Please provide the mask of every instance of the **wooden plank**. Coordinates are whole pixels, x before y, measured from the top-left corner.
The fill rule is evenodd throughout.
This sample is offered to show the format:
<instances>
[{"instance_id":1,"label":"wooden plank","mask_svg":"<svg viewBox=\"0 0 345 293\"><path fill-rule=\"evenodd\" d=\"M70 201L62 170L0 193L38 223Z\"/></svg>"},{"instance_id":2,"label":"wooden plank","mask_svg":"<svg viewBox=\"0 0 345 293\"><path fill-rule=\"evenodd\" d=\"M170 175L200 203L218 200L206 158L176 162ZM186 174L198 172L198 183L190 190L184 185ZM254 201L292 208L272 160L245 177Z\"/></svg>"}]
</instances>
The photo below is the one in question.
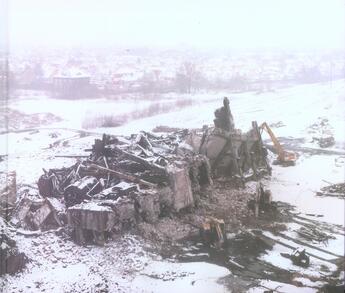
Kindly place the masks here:
<instances>
[{"instance_id":1,"label":"wooden plank","mask_svg":"<svg viewBox=\"0 0 345 293\"><path fill-rule=\"evenodd\" d=\"M319 251L336 257L343 257L343 256L335 254L335 253L328 251L318 247L312 245L297 239L295 239L289 236L283 234L279 232L276 234L280 236L285 239L293 241L298 244L306 246Z\"/></svg>"},{"instance_id":2,"label":"wooden plank","mask_svg":"<svg viewBox=\"0 0 345 293\"><path fill-rule=\"evenodd\" d=\"M161 174L166 175L167 173L165 168L157 164L149 162L146 160L140 157L123 150L116 146L112 146L112 148L116 151L120 153L126 157L131 160L139 163L143 165L150 170L157 172L159 174Z\"/></svg>"},{"instance_id":3,"label":"wooden plank","mask_svg":"<svg viewBox=\"0 0 345 293\"><path fill-rule=\"evenodd\" d=\"M152 183L141 179L132 175L125 174L108 168L100 166L96 164L91 164L90 166L96 169L114 174L116 176L121 179L127 180L131 182L137 183L143 185L154 188L157 188L157 184Z\"/></svg>"}]
</instances>

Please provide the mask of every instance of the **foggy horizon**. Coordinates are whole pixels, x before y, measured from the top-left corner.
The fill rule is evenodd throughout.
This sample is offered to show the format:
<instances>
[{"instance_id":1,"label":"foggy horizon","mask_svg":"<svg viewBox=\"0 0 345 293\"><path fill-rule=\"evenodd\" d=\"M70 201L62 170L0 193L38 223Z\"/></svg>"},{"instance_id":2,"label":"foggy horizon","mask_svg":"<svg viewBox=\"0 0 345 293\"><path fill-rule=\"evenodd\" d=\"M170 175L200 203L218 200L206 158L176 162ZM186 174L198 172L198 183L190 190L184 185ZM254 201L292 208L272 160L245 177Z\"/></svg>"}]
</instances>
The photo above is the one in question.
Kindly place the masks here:
<instances>
[{"instance_id":1,"label":"foggy horizon","mask_svg":"<svg viewBox=\"0 0 345 293\"><path fill-rule=\"evenodd\" d=\"M138 47L209 50L229 49L236 50L337 50L345 48L344 33L345 6L343 1L280 1L266 0L258 2L248 0L239 2L233 1L219 1L206 2L190 1L186 3L179 1L164 3L152 0L143 2L134 0L124 2L107 0L98 2L90 1L49 1L37 0L31 1L16 0L8 2L8 21L9 49L44 47L45 48L64 48L68 47L97 48L113 47L134 48Z\"/></svg>"}]
</instances>

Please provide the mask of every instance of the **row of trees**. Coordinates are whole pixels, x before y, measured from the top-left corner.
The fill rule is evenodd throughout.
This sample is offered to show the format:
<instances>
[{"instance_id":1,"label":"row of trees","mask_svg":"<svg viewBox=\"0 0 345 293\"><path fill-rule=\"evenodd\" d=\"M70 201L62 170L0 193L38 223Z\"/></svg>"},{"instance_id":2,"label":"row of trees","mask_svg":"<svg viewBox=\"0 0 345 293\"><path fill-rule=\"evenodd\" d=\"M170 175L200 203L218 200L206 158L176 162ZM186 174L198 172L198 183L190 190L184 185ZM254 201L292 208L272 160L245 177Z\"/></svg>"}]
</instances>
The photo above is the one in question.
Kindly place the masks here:
<instances>
[{"instance_id":1,"label":"row of trees","mask_svg":"<svg viewBox=\"0 0 345 293\"><path fill-rule=\"evenodd\" d=\"M175 84L175 90L185 93L190 93L193 91L197 91L201 89L230 89L235 91L254 90L262 88L271 88L274 84L278 85L291 84L299 84L332 81L334 79L345 78L345 65L340 72L334 72L331 67L330 72L322 73L318 66L304 67L299 70L292 75L281 78L265 77L254 79L238 74L233 75L231 78L221 78L221 77L211 81L207 79L194 63L186 62L181 65L180 70L176 73Z\"/></svg>"}]
</instances>

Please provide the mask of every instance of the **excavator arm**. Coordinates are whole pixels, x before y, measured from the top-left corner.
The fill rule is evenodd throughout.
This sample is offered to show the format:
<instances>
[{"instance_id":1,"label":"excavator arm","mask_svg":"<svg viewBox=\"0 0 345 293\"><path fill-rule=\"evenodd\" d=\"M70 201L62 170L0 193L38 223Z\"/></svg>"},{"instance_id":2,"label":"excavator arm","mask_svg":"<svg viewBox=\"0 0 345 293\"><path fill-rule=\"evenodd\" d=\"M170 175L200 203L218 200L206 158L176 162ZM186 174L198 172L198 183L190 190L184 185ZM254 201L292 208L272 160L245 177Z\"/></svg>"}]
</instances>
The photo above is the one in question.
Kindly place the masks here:
<instances>
[{"instance_id":1,"label":"excavator arm","mask_svg":"<svg viewBox=\"0 0 345 293\"><path fill-rule=\"evenodd\" d=\"M260 129L265 130L269 135L278 154L278 159L277 157L278 162L279 162L286 165L294 165L297 158L296 154L294 153L285 151L280 143L276 137L271 129L266 122L263 122L260 127Z\"/></svg>"}]
</instances>

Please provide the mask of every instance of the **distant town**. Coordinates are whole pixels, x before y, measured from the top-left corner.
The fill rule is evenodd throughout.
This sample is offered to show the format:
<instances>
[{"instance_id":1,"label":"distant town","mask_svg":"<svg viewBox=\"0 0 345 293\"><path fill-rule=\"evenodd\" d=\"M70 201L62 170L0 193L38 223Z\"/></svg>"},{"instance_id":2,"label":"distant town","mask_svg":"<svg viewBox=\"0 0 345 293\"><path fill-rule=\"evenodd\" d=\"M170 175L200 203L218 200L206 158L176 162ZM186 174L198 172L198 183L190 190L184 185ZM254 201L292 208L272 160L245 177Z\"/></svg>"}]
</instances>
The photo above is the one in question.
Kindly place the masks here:
<instances>
[{"instance_id":1,"label":"distant town","mask_svg":"<svg viewBox=\"0 0 345 293\"><path fill-rule=\"evenodd\" d=\"M11 52L7 62L2 62L1 75L3 80L7 80L10 86L9 90L24 89L45 90L55 97L73 99L96 97L100 95L130 93L143 93L151 94L172 92L193 93L205 90L224 90L236 92L250 91L263 92L296 84L320 82L328 82L345 77L345 57L343 52L280 52L263 53L259 52L231 51L219 53L205 52L196 52L192 50L134 49L117 49L79 50L64 50Z\"/></svg>"}]
</instances>

